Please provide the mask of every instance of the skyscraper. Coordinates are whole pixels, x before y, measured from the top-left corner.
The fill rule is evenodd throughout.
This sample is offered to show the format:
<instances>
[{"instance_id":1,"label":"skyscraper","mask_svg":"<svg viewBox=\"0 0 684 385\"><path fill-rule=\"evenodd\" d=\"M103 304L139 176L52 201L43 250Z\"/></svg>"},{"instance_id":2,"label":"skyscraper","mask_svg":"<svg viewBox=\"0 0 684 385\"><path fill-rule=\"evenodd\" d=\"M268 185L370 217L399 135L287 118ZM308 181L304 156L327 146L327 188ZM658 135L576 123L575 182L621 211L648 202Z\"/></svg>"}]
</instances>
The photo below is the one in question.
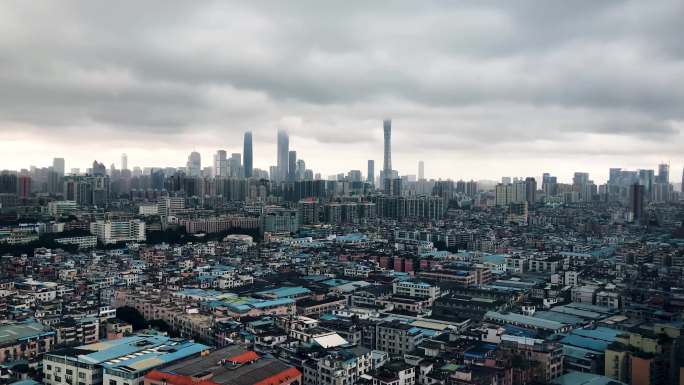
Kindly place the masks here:
<instances>
[{"instance_id":1,"label":"skyscraper","mask_svg":"<svg viewBox=\"0 0 684 385\"><path fill-rule=\"evenodd\" d=\"M128 170L128 160L126 152L121 155L121 169L124 170Z\"/></svg>"},{"instance_id":2,"label":"skyscraper","mask_svg":"<svg viewBox=\"0 0 684 385\"><path fill-rule=\"evenodd\" d=\"M573 178L573 185L576 186L581 186L585 185L589 183L589 173L583 172L575 172Z\"/></svg>"},{"instance_id":3,"label":"skyscraper","mask_svg":"<svg viewBox=\"0 0 684 385\"><path fill-rule=\"evenodd\" d=\"M91 172L93 176L106 176L106 168L103 163L100 163L94 160Z\"/></svg>"},{"instance_id":4,"label":"skyscraper","mask_svg":"<svg viewBox=\"0 0 684 385\"><path fill-rule=\"evenodd\" d=\"M227 177L228 173L227 154L225 150L218 150L214 156L214 177Z\"/></svg>"},{"instance_id":5,"label":"skyscraper","mask_svg":"<svg viewBox=\"0 0 684 385\"><path fill-rule=\"evenodd\" d=\"M424 174L424 161L420 160L418 164L418 180L423 180L425 179Z\"/></svg>"},{"instance_id":6,"label":"skyscraper","mask_svg":"<svg viewBox=\"0 0 684 385\"><path fill-rule=\"evenodd\" d=\"M273 178L275 181L280 182L287 180L288 175L289 159L289 137L286 131L282 129L278 131L277 138L277 166L278 174L276 178Z\"/></svg>"},{"instance_id":7,"label":"skyscraper","mask_svg":"<svg viewBox=\"0 0 684 385\"><path fill-rule=\"evenodd\" d=\"M201 154L193 150L188 157L188 160L186 165L187 169L188 176L193 177L199 177L201 174Z\"/></svg>"},{"instance_id":8,"label":"skyscraper","mask_svg":"<svg viewBox=\"0 0 684 385\"><path fill-rule=\"evenodd\" d=\"M229 165L230 176L236 178L241 177L242 162L241 161L241 154L237 153L232 153L230 158Z\"/></svg>"},{"instance_id":9,"label":"skyscraper","mask_svg":"<svg viewBox=\"0 0 684 385\"><path fill-rule=\"evenodd\" d=\"M383 122L384 136L384 154L383 175L383 179L390 178L392 174L391 153L391 120L386 118Z\"/></svg>"},{"instance_id":10,"label":"skyscraper","mask_svg":"<svg viewBox=\"0 0 684 385\"><path fill-rule=\"evenodd\" d=\"M656 183L669 183L669 164L662 163L664 164L659 164L658 169L658 174L656 178Z\"/></svg>"},{"instance_id":11,"label":"skyscraper","mask_svg":"<svg viewBox=\"0 0 684 385\"><path fill-rule=\"evenodd\" d=\"M374 184L375 177L374 170L374 160L368 160L367 173L367 182L371 184Z\"/></svg>"},{"instance_id":12,"label":"skyscraper","mask_svg":"<svg viewBox=\"0 0 684 385\"><path fill-rule=\"evenodd\" d=\"M630 209L634 222L645 223L644 212L644 191L645 189L643 185L637 184L636 183L630 186L630 192L629 196L630 202Z\"/></svg>"},{"instance_id":13,"label":"skyscraper","mask_svg":"<svg viewBox=\"0 0 684 385\"><path fill-rule=\"evenodd\" d=\"M62 176L64 175L65 171L65 163L64 158L53 158L53 170Z\"/></svg>"},{"instance_id":14,"label":"skyscraper","mask_svg":"<svg viewBox=\"0 0 684 385\"><path fill-rule=\"evenodd\" d=\"M297 152L293 150L294 151L289 151L288 156L288 173L287 180L292 181L296 180L296 173L297 167L296 169L297 157Z\"/></svg>"},{"instance_id":15,"label":"skyscraper","mask_svg":"<svg viewBox=\"0 0 684 385\"><path fill-rule=\"evenodd\" d=\"M296 180L303 180L305 179L306 167L305 161L302 159L298 159L296 162Z\"/></svg>"},{"instance_id":16,"label":"skyscraper","mask_svg":"<svg viewBox=\"0 0 684 385\"><path fill-rule=\"evenodd\" d=\"M244 174L245 178L248 178L252 177L253 163L253 156L252 137L252 133L253 132L249 131L244 133L243 156L243 160Z\"/></svg>"},{"instance_id":17,"label":"skyscraper","mask_svg":"<svg viewBox=\"0 0 684 385\"><path fill-rule=\"evenodd\" d=\"M533 207L536 201L537 182L536 182L535 178L531 177L527 177L525 180L526 188L525 186L526 194L526 200L528 204L528 207Z\"/></svg>"}]
</instances>

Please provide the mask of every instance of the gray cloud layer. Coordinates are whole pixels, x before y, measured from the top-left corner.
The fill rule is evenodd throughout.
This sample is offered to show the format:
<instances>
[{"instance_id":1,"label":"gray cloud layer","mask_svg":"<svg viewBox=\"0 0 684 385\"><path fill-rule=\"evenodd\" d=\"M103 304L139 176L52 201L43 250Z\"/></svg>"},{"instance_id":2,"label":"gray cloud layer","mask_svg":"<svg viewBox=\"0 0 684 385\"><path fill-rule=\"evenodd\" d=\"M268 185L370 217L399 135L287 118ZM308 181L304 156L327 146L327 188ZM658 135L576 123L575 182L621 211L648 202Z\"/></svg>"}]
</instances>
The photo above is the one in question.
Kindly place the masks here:
<instances>
[{"instance_id":1,"label":"gray cloud layer","mask_svg":"<svg viewBox=\"0 0 684 385\"><path fill-rule=\"evenodd\" d=\"M349 156L359 162L367 158L378 158L379 120L388 115L395 119L395 163L409 169L419 159L428 159L436 176L497 176L491 165L513 160L519 169L502 167L502 172L541 172L535 153L564 173L587 156L615 155L616 160L589 161L592 171L605 169L634 151L643 167L657 159L683 163L680 132L684 119L684 41L681 37L684 6L682 1L524 1L327 2L315 1L192 2L166 1L95 1L49 2L3 1L0 5L0 132L17 143L60 143L54 148L85 162L93 156L78 147L109 140L123 148L151 140L161 145L181 163L188 149L188 138L203 148L234 147L244 129L252 129L270 151L258 155L262 168L274 162L270 150L276 125L286 125L312 165L329 173L340 169ZM0 168L25 162L18 155L1 160ZM346 148L346 159L318 155ZM455 170L449 162L464 163L467 159L469 171ZM161 156L146 158L142 151L137 157L146 163ZM64 141L65 133L77 137L69 143Z\"/></svg>"}]
</instances>

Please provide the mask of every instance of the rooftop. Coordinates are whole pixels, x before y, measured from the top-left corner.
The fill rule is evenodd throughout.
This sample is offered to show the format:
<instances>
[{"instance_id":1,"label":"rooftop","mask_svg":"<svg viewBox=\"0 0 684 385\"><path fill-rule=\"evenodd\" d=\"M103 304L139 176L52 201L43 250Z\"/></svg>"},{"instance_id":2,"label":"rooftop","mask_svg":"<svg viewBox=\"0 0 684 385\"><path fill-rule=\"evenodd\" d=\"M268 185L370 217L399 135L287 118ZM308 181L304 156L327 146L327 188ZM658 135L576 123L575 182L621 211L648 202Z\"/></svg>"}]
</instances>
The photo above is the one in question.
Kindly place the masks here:
<instances>
[{"instance_id":1,"label":"rooftop","mask_svg":"<svg viewBox=\"0 0 684 385\"><path fill-rule=\"evenodd\" d=\"M50 331L48 327L38 322L32 321L26 321L28 322L10 324L0 325L0 346L3 346L7 344L12 344L18 341L31 337L54 334L54 332Z\"/></svg>"},{"instance_id":2,"label":"rooftop","mask_svg":"<svg viewBox=\"0 0 684 385\"><path fill-rule=\"evenodd\" d=\"M195 343L189 340L175 339L159 335L136 335L114 340L109 340L73 348L58 350L47 355L56 356L66 356L70 359L85 363L102 365L104 368L120 370L127 372L139 372L170 363L177 360L195 355L209 349L206 345Z\"/></svg>"},{"instance_id":3,"label":"rooftop","mask_svg":"<svg viewBox=\"0 0 684 385\"><path fill-rule=\"evenodd\" d=\"M215 351L204 357L197 357L181 361L163 369L150 372L145 378L166 383L173 385L189 385L201 383L205 385L242 385L279 383L302 375L298 370L278 360L259 356L258 354L238 346L230 346ZM199 377L200 373L204 376L209 376L208 380L197 382L192 377Z\"/></svg>"}]
</instances>

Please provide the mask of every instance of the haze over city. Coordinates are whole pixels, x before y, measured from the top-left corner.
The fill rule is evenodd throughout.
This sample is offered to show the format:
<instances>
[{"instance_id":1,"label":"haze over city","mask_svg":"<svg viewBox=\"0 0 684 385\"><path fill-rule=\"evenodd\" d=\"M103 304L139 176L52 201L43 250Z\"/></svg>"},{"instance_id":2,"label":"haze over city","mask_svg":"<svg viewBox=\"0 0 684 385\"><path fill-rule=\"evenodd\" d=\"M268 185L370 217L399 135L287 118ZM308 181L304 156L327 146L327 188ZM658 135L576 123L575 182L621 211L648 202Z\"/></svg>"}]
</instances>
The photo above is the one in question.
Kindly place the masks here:
<instances>
[{"instance_id":1,"label":"haze over city","mask_svg":"<svg viewBox=\"0 0 684 385\"><path fill-rule=\"evenodd\" d=\"M462 0L389 1L261 0L242 1L118 0L28 1L4 0L0 2L0 385L684 385L684 0Z\"/></svg>"},{"instance_id":2,"label":"haze over city","mask_svg":"<svg viewBox=\"0 0 684 385\"><path fill-rule=\"evenodd\" d=\"M489 2L346 2L338 5L311 1L288 3L273 1L238 3L212 1L193 4L182 2L118 2L115 10L109 2L32 3L5 0L0 6L0 168L13 169L48 166L53 157L65 157L68 167L87 168L94 158L109 166L127 152L131 165L146 167L184 166L187 154L195 148L207 160L219 149L239 153L243 131L254 132L254 166L266 169L275 163L277 129L287 129L299 152L314 170L326 175L365 167L366 160L382 156L381 119L391 117L394 122L394 167L402 173L416 174L418 160L425 160L427 178L499 179L503 175L539 175L547 170L568 181L575 170L588 171L597 182L608 180L608 167L651 168L664 161L677 171L684 164L682 130L684 98L681 31L682 1L669 1Z\"/></svg>"}]
</instances>

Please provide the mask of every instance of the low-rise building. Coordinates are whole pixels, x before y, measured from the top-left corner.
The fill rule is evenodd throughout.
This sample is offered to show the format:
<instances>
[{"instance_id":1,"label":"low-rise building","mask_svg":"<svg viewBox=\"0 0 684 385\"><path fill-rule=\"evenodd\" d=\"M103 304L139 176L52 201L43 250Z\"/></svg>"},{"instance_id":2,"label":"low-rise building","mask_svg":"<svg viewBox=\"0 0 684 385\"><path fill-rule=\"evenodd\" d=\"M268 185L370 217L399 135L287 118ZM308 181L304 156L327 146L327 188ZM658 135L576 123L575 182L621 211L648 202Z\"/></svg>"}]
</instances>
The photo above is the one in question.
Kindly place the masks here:
<instances>
[{"instance_id":1,"label":"low-rise building","mask_svg":"<svg viewBox=\"0 0 684 385\"><path fill-rule=\"evenodd\" d=\"M153 335L137 335L114 340L107 340L92 344L71 348L60 349L45 355L43 361L44 383L48 385L72 385L77 383L81 385L139 385L143 383L143 376L154 368L167 366L176 361L201 355L209 350L208 346L192 342L188 340L174 339L165 336Z\"/></svg>"},{"instance_id":2,"label":"low-rise building","mask_svg":"<svg viewBox=\"0 0 684 385\"><path fill-rule=\"evenodd\" d=\"M144 385L186 385L190 384L207 385L260 385L264 384L273 385L296 385L302 383L302 374L299 370L276 359L261 356L257 353L238 346L229 346L212 352L207 355L183 360L166 367L153 370L145 375Z\"/></svg>"}]
</instances>

